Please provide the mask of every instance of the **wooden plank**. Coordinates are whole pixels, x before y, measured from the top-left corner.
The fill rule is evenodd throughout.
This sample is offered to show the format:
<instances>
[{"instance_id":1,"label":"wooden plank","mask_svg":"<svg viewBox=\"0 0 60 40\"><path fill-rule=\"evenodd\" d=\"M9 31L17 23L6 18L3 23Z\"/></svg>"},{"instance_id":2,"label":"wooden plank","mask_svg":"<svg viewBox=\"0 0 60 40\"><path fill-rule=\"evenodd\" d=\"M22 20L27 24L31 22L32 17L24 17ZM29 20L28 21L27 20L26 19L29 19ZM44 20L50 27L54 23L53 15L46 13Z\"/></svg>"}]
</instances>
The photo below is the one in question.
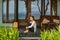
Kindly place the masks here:
<instances>
[{"instance_id":1,"label":"wooden plank","mask_svg":"<svg viewBox=\"0 0 60 40\"><path fill-rule=\"evenodd\" d=\"M22 1L26 1L24 0L19 0ZM30 0L33 1L37 1L35 0Z\"/></svg>"},{"instance_id":2,"label":"wooden plank","mask_svg":"<svg viewBox=\"0 0 60 40\"><path fill-rule=\"evenodd\" d=\"M39 39L40 40L42 38L38 37L19 37L22 39Z\"/></svg>"}]
</instances>

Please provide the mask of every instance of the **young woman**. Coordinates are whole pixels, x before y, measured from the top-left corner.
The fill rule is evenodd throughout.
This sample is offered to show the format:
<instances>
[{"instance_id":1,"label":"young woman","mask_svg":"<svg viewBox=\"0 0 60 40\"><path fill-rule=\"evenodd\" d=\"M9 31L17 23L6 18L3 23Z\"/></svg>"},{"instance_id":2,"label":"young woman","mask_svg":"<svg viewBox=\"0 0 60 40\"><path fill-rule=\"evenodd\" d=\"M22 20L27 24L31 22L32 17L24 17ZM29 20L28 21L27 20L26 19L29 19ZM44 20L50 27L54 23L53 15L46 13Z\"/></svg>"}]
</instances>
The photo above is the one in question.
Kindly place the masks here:
<instances>
[{"instance_id":1,"label":"young woman","mask_svg":"<svg viewBox=\"0 0 60 40\"><path fill-rule=\"evenodd\" d=\"M25 31L23 32L26 33L30 31L33 32L36 32L36 23L34 19L34 16L30 16L28 26L27 26Z\"/></svg>"}]
</instances>

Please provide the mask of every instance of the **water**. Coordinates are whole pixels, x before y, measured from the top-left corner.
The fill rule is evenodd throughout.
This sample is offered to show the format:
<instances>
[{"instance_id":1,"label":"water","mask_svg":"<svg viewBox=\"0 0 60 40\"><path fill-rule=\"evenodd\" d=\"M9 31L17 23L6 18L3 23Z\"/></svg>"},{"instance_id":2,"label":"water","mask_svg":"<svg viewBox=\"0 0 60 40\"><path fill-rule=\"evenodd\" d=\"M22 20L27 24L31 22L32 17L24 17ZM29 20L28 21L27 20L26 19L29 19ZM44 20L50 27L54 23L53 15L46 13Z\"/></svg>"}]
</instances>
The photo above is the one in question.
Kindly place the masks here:
<instances>
[{"instance_id":1,"label":"water","mask_svg":"<svg viewBox=\"0 0 60 40\"><path fill-rule=\"evenodd\" d=\"M19 19L25 19L26 17L26 13L19 13L18 16ZM40 15L40 13L32 13L31 15L35 17L35 19L39 19ZM14 19L14 14L12 13L13 14L9 14L9 19ZM5 13L3 17L4 17L5 20L6 18L6 14ZM47 15L49 15L48 13ZM60 17L60 14L59 15Z\"/></svg>"},{"instance_id":2,"label":"water","mask_svg":"<svg viewBox=\"0 0 60 40\"><path fill-rule=\"evenodd\" d=\"M18 13L18 18L21 19L25 19L26 17L26 13ZM41 14L37 12L33 12L32 15L33 16L37 19L39 19L40 15ZM10 14L9 15L9 19L14 19L14 14L12 13ZM6 19L6 14L4 12L4 16L3 14L4 19Z\"/></svg>"}]
</instances>

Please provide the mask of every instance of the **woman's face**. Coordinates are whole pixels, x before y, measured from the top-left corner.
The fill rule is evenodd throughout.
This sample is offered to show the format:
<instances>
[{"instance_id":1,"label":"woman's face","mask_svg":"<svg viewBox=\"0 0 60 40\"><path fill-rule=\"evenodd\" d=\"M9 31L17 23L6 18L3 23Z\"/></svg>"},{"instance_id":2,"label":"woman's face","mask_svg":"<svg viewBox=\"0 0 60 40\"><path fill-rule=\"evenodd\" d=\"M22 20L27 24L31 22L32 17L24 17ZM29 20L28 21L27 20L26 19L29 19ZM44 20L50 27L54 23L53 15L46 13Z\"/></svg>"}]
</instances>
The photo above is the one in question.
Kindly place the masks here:
<instances>
[{"instance_id":1,"label":"woman's face","mask_svg":"<svg viewBox=\"0 0 60 40\"><path fill-rule=\"evenodd\" d=\"M33 19L34 18L30 17L30 21L33 21Z\"/></svg>"}]
</instances>

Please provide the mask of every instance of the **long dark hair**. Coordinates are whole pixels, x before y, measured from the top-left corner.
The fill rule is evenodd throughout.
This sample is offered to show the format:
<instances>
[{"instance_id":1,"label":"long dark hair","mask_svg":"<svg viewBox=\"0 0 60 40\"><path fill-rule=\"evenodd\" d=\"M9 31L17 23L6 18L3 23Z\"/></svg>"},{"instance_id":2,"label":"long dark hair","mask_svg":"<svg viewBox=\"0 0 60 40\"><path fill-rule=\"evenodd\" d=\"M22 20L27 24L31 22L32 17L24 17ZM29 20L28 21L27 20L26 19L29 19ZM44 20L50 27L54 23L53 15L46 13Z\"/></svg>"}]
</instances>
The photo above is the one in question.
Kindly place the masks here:
<instances>
[{"instance_id":1,"label":"long dark hair","mask_svg":"<svg viewBox=\"0 0 60 40\"><path fill-rule=\"evenodd\" d=\"M34 16L29 16L33 18L33 20L35 20Z\"/></svg>"},{"instance_id":2,"label":"long dark hair","mask_svg":"<svg viewBox=\"0 0 60 40\"><path fill-rule=\"evenodd\" d=\"M28 20L26 27L27 25L28 27L30 20ZM29 19L31 18L30 17L34 18L32 19L35 20L34 16L30 16Z\"/></svg>"}]
</instances>

